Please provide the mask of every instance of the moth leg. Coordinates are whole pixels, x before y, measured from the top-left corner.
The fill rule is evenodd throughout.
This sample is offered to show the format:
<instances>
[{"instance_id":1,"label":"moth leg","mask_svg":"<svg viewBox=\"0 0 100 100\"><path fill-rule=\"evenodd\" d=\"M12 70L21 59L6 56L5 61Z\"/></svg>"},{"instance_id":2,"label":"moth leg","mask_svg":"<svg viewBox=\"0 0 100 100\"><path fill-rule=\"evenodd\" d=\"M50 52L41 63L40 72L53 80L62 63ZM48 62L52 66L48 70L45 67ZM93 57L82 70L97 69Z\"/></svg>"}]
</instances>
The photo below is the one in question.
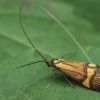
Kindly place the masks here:
<instances>
[{"instance_id":1,"label":"moth leg","mask_svg":"<svg viewBox=\"0 0 100 100\"><path fill-rule=\"evenodd\" d=\"M53 70L50 77L50 81L48 85L47 84L46 88L49 88L51 84L53 75L54 75L56 70L54 68Z\"/></svg>"},{"instance_id":2,"label":"moth leg","mask_svg":"<svg viewBox=\"0 0 100 100\"><path fill-rule=\"evenodd\" d=\"M70 84L70 86L74 88L73 84L65 77L65 74L64 76L65 80Z\"/></svg>"},{"instance_id":3,"label":"moth leg","mask_svg":"<svg viewBox=\"0 0 100 100\"><path fill-rule=\"evenodd\" d=\"M58 73L56 69L55 68L53 69L54 75L58 75Z\"/></svg>"},{"instance_id":4,"label":"moth leg","mask_svg":"<svg viewBox=\"0 0 100 100\"><path fill-rule=\"evenodd\" d=\"M65 75L57 70L56 70L61 76L63 74L64 79L70 84L70 86L74 88L74 87L71 82L67 79Z\"/></svg>"}]
</instances>

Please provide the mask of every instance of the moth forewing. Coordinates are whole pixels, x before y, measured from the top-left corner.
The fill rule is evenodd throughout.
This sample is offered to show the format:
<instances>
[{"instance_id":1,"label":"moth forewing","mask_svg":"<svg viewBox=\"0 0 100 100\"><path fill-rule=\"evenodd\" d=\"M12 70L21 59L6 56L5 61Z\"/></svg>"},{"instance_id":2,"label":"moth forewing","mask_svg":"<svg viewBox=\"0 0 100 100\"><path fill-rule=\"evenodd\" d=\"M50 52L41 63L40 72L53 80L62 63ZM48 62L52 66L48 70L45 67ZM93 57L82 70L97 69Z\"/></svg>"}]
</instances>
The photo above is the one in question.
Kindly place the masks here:
<instances>
[{"instance_id":1,"label":"moth forewing","mask_svg":"<svg viewBox=\"0 0 100 100\"><path fill-rule=\"evenodd\" d=\"M54 63L54 67L61 72L67 75L75 80L79 82L85 86L94 90L99 91L100 91L100 65L95 64L91 63L82 62L69 60L59 59L58 58L58 62Z\"/></svg>"},{"instance_id":2,"label":"moth forewing","mask_svg":"<svg viewBox=\"0 0 100 100\"><path fill-rule=\"evenodd\" d=\"M56 64L55 65L57 69L65 74L78 81L78 82L82 82L83 81L86 74L85 64L86 65L84 62L80 62L76 61L68 60L59 59L60 62Z\"/></svg>"},{"instance_id":3,"label":"moth forewing","mask_svg":"<svg viewBox=\"0 0 100 100\"><path fill-rule=\"evenodd\" d=\"M94 72L94 73L91 77L90 82L89 80L90 86L90 88L100 92L100 65L94 64L96 66L92 66L93 67L90 66L88 67L92 67L91 68ZM89 73L89 72L88 71L88 73Z\"/></svg>"}]
</instances>

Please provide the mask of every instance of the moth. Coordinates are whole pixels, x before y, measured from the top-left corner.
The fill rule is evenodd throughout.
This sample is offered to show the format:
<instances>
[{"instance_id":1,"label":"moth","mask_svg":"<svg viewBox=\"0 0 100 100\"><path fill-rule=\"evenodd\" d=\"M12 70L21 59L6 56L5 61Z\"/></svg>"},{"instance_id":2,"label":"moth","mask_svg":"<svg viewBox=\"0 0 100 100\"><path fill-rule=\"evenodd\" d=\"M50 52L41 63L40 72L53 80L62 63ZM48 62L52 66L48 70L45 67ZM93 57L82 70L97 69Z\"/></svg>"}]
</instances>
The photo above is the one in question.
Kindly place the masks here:
<instances>
[{"instance_id":1,"label":"moth","mask_svg":"<svg viewBox=\"0 0 100 100\"><path fill-rule=\"evenodd\" d=\"M53 67L58 71L64 74L65 75L66 75L80 83L89 88L93 90L98 91L100 92L100 65L92 63L83 62L70 60L58 59L57 58L55 59L50 60L43 57L41 54L36 48L33 44L24 30L23 25L22 27L21 16L21 10L23 6L23 4L20 9L20 22L23 32L29 41L32 46L35 50L43 59L43 61L39 61L24 65L16 68L16 69L22 67L36 63L43 62L45 62L46 63L48 67ZM43 7L42 9L44 9Z\"/></svg>"},{"instance_id":2,"label":"moth","mask_svg":"<svg viewBox=\"0 0 100 100\"><path fill-rule=\"evenodd\" d=\"M70 60L58 59L54 59L52 60L47 60L45 61L49 67L53 67L59 71L65 74L66 75L67 75L73 79L77 81L87 87L96 91L99 91L100 93L100 65L95 64L91 63L82 62Z\"/></svg>"}]
</instances>

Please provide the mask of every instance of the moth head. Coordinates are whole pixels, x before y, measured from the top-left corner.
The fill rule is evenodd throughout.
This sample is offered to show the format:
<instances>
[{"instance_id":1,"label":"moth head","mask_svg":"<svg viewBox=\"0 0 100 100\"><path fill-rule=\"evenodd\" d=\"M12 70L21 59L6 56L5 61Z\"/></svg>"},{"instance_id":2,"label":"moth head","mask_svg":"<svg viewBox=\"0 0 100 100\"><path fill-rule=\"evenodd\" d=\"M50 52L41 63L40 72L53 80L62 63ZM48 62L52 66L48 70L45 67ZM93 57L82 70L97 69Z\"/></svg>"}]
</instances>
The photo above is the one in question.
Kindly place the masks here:
<instances>
[{"instance_id":1,"label":"moth head","mask_svg":"<svg viewBox=\"0 0 100 100\"><path fill-rule=\"evenodd\" d=\"M56 63L57 64L63 61L63 59L59 59L55 58L56 59L48 60L45 61L48 66L51 67L56 67Z\"/></svg>"},{"instance_id":2,"label":"moth head","mask_svg":"<svg viewBox=\"0 0 100 100\"><path fill-rule=\"evenodd\" d=\"M51 60L46 60L46 64L50 67L55 67L56 64L60 62L60 60L56 58Z\"/></svg>"}]
</instances>

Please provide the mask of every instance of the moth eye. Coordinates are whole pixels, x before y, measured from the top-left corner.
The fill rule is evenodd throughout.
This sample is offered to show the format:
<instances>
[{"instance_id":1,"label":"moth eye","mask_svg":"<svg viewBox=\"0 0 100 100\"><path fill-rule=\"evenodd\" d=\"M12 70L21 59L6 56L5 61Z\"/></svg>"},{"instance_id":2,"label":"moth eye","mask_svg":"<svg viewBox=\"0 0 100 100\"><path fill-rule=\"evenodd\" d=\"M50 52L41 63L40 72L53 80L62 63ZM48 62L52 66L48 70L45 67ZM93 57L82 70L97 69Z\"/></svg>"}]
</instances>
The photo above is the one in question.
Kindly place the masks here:
<instances>
[{"instance_id":1,"label":"moth eye","mask_svg":"<svg viewBox=\"0 0 100 100\"><path fill-rule=\"evenodd\" d=\"M53 64L59 63L59 60L57 59L53 59Z\"/></svg>"}]
</instances>

